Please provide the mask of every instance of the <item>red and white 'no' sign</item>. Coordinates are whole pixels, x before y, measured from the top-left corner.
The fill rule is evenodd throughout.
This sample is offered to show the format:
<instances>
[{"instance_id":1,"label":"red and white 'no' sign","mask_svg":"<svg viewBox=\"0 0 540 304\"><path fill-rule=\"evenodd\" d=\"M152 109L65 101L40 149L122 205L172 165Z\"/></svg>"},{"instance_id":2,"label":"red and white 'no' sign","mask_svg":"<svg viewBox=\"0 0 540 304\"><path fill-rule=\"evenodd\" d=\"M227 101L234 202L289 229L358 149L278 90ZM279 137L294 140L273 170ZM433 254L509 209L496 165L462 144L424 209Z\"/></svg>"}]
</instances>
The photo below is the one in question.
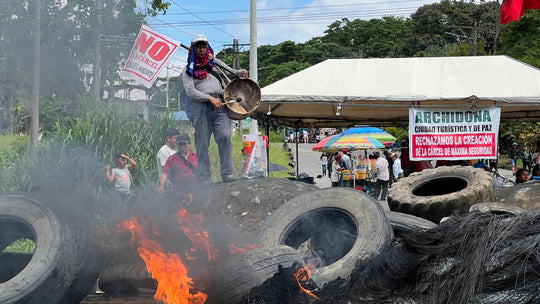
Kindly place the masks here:
<instances>
[{"instance_id":1,"label":"red and white 'no' sign","mask_svg":"<svg viewBox=\"0 0 540 304\"><path fill-rule=\"evenodd\" d=\"M180 45L179 42L165 35L160 33L145 25L143 25L138 35L125 66L120 76L128 77L137 81L144 85L145 87L150 88L158 77L159 73Z\"/></svg>"}]
</instances>

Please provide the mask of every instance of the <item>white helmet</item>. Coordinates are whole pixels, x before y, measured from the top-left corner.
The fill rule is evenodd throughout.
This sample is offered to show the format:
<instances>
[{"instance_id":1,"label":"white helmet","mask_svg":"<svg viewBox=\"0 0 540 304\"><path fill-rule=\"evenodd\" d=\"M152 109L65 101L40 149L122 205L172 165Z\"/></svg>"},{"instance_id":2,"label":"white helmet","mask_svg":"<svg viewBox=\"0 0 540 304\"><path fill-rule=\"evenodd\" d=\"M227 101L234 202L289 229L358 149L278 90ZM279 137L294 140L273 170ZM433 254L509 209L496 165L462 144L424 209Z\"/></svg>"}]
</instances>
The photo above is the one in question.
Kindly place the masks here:
<instances>
[{"instance_id":1,"label":"white helmet","mask_svg":"<svg viewBox=\"0 0 540 304\"><path fill-rule=\"evenodd\" d=\"M208 44L208 40L206 36L201 34L199 34L192 39L191 44L192 46L199 42L203 42L207 44Z\"/></svg>"}]
</instances>

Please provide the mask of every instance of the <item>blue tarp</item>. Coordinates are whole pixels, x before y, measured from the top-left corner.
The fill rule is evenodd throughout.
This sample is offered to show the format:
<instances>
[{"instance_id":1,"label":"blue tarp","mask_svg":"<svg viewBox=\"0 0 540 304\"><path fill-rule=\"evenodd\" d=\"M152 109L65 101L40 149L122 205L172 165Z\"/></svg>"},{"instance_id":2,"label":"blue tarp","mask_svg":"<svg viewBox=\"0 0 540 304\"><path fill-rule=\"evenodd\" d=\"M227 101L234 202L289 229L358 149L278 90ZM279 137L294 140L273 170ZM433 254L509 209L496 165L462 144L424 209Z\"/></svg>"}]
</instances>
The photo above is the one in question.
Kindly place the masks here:
<instances>
[{"instance_id":1,"label":"blue tarp","mask_svg":"<svg viewBox=\"0 0 540 304\"><path fill-rule=\"evenodd\" d=\"M176 112L172 112L171 114L174 119L179 120L189 120L188 116L187 115L186 111L178 111Z\"/></svg>"}]
</instances>

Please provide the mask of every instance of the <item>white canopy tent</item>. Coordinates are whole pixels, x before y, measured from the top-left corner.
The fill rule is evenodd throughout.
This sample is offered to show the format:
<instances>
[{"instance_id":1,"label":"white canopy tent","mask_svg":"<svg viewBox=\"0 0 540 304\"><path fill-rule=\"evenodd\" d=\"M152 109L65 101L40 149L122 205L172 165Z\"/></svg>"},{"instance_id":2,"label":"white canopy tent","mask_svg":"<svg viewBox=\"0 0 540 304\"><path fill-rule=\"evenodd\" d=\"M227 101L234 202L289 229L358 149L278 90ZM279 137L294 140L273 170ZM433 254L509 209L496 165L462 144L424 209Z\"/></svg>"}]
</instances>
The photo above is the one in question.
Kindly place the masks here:
<instances>
[{"instance_id":1,"label":"white canopy tent","mask_svg":"<svg viewBox=\"0 0 540 304\"><path fill-rule=\"evenodd\" d=\"M261 103L256 111L257 117L263 119L269 118L280 124L295 127L328 127L351 126L358 124L383 125L398 124L408 124L408 107L439 108L457 109L462 108L497 106L501 107L501 119L540 120L540 70L507 56L476 56L474 57L432 57L410 58L358 59L330 59L294 74L263 88Z\"/></svg>"}]
</instances>

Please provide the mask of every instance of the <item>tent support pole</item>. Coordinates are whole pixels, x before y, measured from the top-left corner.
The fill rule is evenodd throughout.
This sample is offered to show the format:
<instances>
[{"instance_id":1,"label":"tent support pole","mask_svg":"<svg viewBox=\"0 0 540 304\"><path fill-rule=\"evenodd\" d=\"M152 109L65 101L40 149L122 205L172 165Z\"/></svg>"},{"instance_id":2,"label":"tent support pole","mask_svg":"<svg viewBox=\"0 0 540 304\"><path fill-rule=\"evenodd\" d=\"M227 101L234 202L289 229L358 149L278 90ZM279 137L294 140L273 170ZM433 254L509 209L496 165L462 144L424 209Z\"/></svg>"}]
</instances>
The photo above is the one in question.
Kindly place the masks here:
<instances>
[{"instance_id":1,"label":"tent support pole","mask_svg":"<svg viewBox=\"0 0 540 304\"><path fill-rule=\"evenodd\" d=\"M267 138L268 138L268 145L266 146L267 164L267 175L269 178L270 174L270 158L269 151L270 139L269 141L270 135L270 124L271 118L270 120L270 115L267 115L267 119L266 130L265 130Z\"/></svg>"},{"instance_id":2,"label":"tent support pole","mask_svg":"<svg viewBox=\"0 0 540 304\"><path fill-rule=\"evenodd\" d=\"M296 177L300 176L299 175L299 149L298 151L299 145L299 125L297 121L296 128L296 132L295 136L296 142Z\"/></svg>"}]
</instances>

